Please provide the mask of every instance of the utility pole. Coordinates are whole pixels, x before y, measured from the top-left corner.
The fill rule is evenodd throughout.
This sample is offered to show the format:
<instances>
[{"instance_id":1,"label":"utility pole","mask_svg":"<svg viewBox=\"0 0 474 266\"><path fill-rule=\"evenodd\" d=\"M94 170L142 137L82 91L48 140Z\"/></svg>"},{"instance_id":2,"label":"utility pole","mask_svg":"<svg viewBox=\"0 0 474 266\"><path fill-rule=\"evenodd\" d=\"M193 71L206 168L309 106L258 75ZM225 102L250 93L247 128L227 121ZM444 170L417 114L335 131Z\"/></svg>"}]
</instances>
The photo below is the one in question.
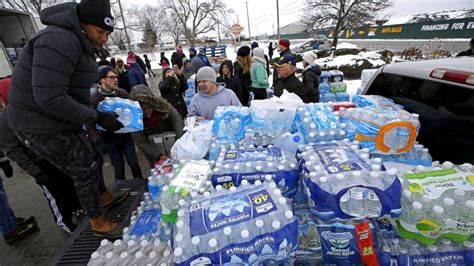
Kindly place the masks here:
<instances>
[{"instance_id":1,"label":"utility pole","mask_svg":"<svg viewBox=\"0 0 474 266\"><path fill-rule=\"evenodd\" d=\"M220 28L220 25L219 20L216 20L217 24L218 41L219 46L221 42Z\"/></svg>"},{"instance_id":2,"label":"utility pole","mask_svg":"<svg viewBox=\"0 0 474 266\"><path fill-rule=\"evenodd\" d=\"M248 23L249 39L250 41L251 37L250 26L249 16L248 5L248 1L244 2L246 3L247 17Z\"/></svg>"},{"instance_id":3,"label":"utility pole","mask_svg":"<svg viewBox=\"0 0 474 266\"><path fill-rule=\"evenodd\" d=\"M277 10L277 39L280 40L280 34L279 19L279 2L280 1L276 0Z\"/></svg>"},{"instance_id":4,"label":"utility pole","mask_svg":"<svg viewBox=\"0 0 474 266\"><path fill-rule=\"evenodd\" d=\"M121 4L121 1L119 0L117 0L119 7L124 28L124 30L127 40L127 45L129 52L131 49L131 44L129 36L127 31L127 27L125 21L123 12Z\"/></svg>"},{"instance_id":5,"label":"utility pole","mask_svg":"<svg viewBox=\"0 0 474 266\"><path fill-rule=\"evenodd\" d=\"M275 35L275 30L274 23L272 23L272 35Z\"/></svg>"}]
</instances>

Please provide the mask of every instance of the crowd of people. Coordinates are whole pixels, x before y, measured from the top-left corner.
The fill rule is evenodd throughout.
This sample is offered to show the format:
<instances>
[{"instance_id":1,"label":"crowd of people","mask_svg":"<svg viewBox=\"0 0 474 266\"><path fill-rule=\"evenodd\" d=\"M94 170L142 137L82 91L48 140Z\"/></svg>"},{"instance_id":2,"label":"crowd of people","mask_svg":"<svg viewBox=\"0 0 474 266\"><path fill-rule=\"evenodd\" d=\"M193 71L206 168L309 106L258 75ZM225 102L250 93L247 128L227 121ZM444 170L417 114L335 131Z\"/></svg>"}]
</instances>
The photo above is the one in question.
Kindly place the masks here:
<instances>
[{"instance_id":1,"label":"crowd of people","mask_svg":"<svg viewBox=\"0 0 474 266\"><path fill-rule=\"evenodd\" d=\"M289 49L290 41L282 38L278 43L279 57L272 61L274 46L270 43L268 56L257 42L238 48L236 61L227 60L222 63L217 74L206 55L206 50L190 47L188 58L179 45L169 61L162 52L159 63L163 72L158 87L161 95L155 95L150 88L146 78L147 73L150 78L156 76L147 55L143 55L144 60L131 50L126 59L113 58L109 61L102 59L97 63L96 56L108 39L114 25L108 0L83 0L79 3L69 2L46 8L40 13L40 20L48 27L34 36L25 46L11 77L0 80L0 166L5 177L14 175L10 160L31 175L44 192L52 211L55 222L64 232L71 233L76 228L71 213L83 210L89 219L92 230L97 237L120 238L123 226L107 217L104 211L128 198L128 193L109 192L105 185L102 169L104 154L108 154L117 180L125 179L125 160L134 178L143 178L136 147L142 152L149 164L167 158L166 153L148 139L154 134L173 131L178 139L183 135L184 119L190 116L210 120L218 106L248 106L252 99L266 99L270 86L270 65L274 66L273 91L278 97L285 90L295 93L305 102L317 102L320 68L314 64L315 55L304 55L303 83L295 76L296 58ZM122 134L114 133L124 126L113 112L101 112L96 109L103 100L115 97L138 101L143 111L144 131ZM37 224L34 217L16 217L10 205L0 177L0 231L8 244L37 231ZM197 91L187 108L183 95L188 88L187 82L194 74Z\"/></svg>"}]
</instances>

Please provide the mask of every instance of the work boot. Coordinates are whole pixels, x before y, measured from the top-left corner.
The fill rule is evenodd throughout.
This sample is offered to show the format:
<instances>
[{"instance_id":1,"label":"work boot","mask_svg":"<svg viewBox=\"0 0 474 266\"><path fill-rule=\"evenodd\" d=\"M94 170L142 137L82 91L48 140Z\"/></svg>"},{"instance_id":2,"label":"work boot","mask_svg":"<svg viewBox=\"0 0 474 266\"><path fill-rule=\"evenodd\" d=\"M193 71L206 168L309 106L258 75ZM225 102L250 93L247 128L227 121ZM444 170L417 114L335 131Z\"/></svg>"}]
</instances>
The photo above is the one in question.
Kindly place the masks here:
<instances>
[{"instance_id":1,"label":"work boot","mask_svg":"<svg viewBox=\"0 0 474 266\"><path fill-rule=\"evenodd\" d=\"M34 222L35 222L35 218L34 216L31 216L27 217L15 217L15 219L17 226L20 226L30 224Z\"/></svg>"},{"instance_id":2,"label":"work boot","mask_svg":"<svg viewBox=\"0 0 474 266\"><path fill-rule=\"evenodd\" d=\"M38 227L36 221L32 221L34 222L22 225L17 225L17 227L12 233L6 234L4 236L5 242L8 244L30 235L38 229Z\"/></svg>"},{"instance_id":3,"label":"work boot","mask_svg":"<svg viewBox=\"0 0 474 266\"><path fill-rule=\"evenodd\" d=\"M100 201L100 206L105 210L109 209L125 200L129 195L129 193L127 192L114 192L112 193L108 191L107 191L100 195L99 203Z\"/></svg>"},{"instance_id":4,"label":"work boot","mask_svg":"<svg viewBox=\"0 0 474 266\"><path fill-rule=\"evenodd\" d=\"M114 239L121 238L122 236L122 229L123 229L118 223L113 221L104 215L104 214L98 218L90 219L90 224L93 232L96 237L103 238Z\"/></svg>"}]
</instances>

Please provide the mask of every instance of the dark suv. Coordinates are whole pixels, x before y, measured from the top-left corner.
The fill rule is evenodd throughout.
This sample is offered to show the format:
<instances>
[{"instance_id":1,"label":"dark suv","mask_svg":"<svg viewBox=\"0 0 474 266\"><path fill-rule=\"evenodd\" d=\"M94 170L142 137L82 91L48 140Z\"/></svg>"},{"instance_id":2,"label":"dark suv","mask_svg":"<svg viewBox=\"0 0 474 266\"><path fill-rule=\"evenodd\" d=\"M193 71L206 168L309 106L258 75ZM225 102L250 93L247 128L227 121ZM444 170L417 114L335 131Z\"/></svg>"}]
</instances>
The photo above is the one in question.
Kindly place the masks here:
<instances>
[{"instance_id":1,"label":"dark suv","mask_svg":"<svg viewBox=\"0 0 474 266\"><path fill-rule=\"evenodd\" d=\"M448 161L458 164L469 162L474 164L474 57L462 57L460 58L453 58L389 64L380 68L366 86L362 94L385 96L404 106L407 111L419 114L421 126L417 141L429 148L433 160Z\"/></svg>"}]
</instances>

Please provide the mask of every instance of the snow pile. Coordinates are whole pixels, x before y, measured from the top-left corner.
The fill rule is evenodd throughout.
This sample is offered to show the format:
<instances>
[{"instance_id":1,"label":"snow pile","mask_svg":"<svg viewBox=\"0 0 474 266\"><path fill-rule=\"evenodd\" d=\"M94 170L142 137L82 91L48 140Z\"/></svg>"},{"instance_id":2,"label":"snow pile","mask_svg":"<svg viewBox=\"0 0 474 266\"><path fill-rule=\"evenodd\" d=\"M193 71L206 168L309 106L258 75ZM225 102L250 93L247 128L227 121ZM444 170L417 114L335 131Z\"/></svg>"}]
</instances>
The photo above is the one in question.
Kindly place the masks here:
<instances>
[{"instance_id":1,"label":"snow pile","mask_svg":"<svg viewBox=\"0 0 474 266\"><path fill-rule=\"evenodd\" d=\"M324 69L330 69L339 68L342 66L361 66L364 62L365 59L371 64L373 68L376 68L386 64L381 58L381 55L375 52L361 52L356 55L345 55L334 57L336 58L329 57L318 59L315 62L320 65Z\"/></svg>"},{"instance_id":2,"label":"snow pile","mask_svg":"<svg viewBox=\"0 0 474 266\"><path fill-rule=\"evenodd\" d=\"M337 46L337 49L356 49L358 48L357 45L351 43L341 42L343 43L339 43Z\"/></svg>"},{"instance_id":3,"label":"snow pile","mask_svg":"<svg viewBox=\"0 0 474 266\"><path fill-rule=\"evenodd\" d=\"M461 9L463 10L440 11L438 12L417 14L409 16L399 17L389 19L386 23L382 24L385 26L401 24L416 23L430 21L435 21L455 19L468 18L473 17L474 9Z\"/></svg>"}]
</instances>

